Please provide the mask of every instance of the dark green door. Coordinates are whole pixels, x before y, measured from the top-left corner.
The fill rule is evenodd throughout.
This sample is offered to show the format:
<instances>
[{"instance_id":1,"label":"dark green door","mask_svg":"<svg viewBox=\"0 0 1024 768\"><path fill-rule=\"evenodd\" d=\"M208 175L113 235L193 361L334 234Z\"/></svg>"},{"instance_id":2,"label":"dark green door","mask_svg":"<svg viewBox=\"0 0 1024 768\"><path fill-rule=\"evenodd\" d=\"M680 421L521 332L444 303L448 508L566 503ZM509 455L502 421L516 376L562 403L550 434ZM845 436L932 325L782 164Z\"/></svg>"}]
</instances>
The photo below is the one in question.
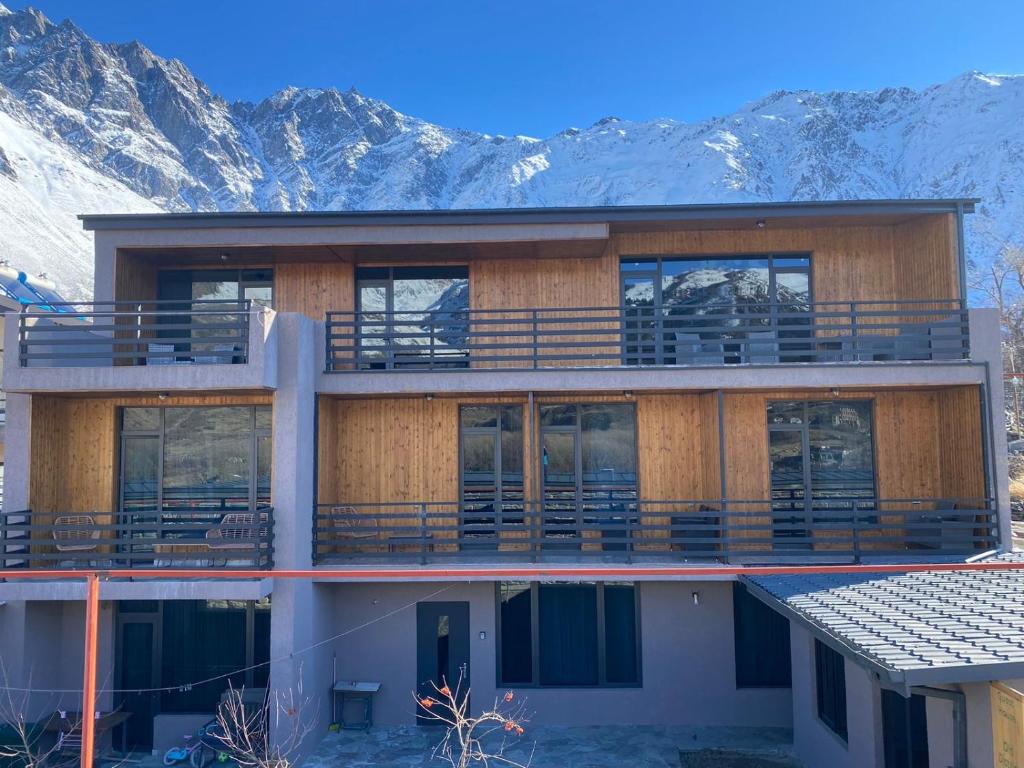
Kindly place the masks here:
<instances>
[{"instance_id":1,"label":"dark green door","mask_svg":"<svg viewBox=\"0 0 1024 768\"><path fill-rule=\"evenodd\" d=\"M470 688L469 665L469 602L422 602L417 604L417 693L419 697L438 697L434 685L438 688L448 685L453 692L457 685L463 693ZM420 724L441 724L438 720L427 717L417 717Z\"/></svg>"}]
</instances>

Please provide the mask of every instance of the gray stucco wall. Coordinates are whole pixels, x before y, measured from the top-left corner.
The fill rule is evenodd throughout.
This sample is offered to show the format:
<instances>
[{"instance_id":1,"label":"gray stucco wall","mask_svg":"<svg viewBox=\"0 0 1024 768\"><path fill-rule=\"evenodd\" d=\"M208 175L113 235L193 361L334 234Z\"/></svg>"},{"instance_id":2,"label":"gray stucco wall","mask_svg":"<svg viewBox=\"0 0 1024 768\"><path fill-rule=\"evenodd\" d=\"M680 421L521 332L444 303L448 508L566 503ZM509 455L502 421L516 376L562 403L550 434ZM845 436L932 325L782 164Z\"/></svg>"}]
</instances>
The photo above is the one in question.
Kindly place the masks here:
<instances>
[{"instance_id":1,"label":"gray stucco wall","mask_svg":"<svg viewBox=\"0 0 1024 768\"><path fill-rule=\"evenodd\" d=\"M24 704L25 719L34 720L60 709L80 710L83 678L84 628L84 603L79 601L11 602L0 607L0 657L8 686L33 688L32 693L12 692L15 702ZM98 644L97 687L101 691L97 704L100 711L110 710L112 703L111 690L115 685L113 669L114 627L114 605L105 601L101 605Z\"/></svg>"},{"instance_id":2,"label":"gray stucco wall","mask_svg":"<svg viewBox=\"0 0 1024 768\"><path fill-rule=\"evenodd\" d=\"M847 659L845 663L847 716L849 741L845 742L818 718L814 661L814 644L812 636L804 629L791 623L791 640L793 683L792 695L794 746L796 753L807 766L827 766L831 768L869 768L882 765L881 722L880 695L876 684L868 672Z\"/></svg>"},{"instance_id":3,"label":"gray stucco wall","mask_svg":"<svg viewBox=\"0 0 1024 768\"><path fill-rule=\"evenodd\" d=\"M719 582L643 582L640 588L643 687L599 689L518 689L535 724L554 725L651 724L791 727L790 689L735 689L731 584ZM374 707L377 724L406 724L414 722L413 692L416 684L416 601L468 601L470 605L470 669L474 708L489 706L506 689L496 687L495 631L495 586L487 582L467 584L420 583L408 584L319 584L332 616L331 635L362 627L328 645L332 655L336 655L338 678L379 681L383 684ZM694 605L691 592L700 592L700 605Z\"/></svg>"}]
</instances>

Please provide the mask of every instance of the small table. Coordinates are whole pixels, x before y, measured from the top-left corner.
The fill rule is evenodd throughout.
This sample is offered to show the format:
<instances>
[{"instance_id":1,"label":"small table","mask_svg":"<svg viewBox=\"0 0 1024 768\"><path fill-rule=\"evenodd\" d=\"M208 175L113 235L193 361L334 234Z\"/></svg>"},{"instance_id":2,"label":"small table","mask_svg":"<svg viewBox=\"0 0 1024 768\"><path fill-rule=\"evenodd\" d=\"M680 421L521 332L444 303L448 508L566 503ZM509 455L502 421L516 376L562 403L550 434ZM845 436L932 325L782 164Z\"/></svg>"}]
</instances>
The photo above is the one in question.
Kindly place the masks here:
<instances>
[{"instance_id":1,"label":"small table","mask_svg":"<svg viewBox=\"0 0 1024 768\"><path fill-rule=\"evenodd\" d=\"M373 697L380 689L381 683L377 682L355 681L340 681L335 683L331 691L333 719L342 729L361 730L367 730L372 726L373 716ZM347 700L362 700L364 705L364 719L360 722L346 723L344 717L345 704ZM338 704L340 699L340 717Z\"/></svg>"}]
</instances>

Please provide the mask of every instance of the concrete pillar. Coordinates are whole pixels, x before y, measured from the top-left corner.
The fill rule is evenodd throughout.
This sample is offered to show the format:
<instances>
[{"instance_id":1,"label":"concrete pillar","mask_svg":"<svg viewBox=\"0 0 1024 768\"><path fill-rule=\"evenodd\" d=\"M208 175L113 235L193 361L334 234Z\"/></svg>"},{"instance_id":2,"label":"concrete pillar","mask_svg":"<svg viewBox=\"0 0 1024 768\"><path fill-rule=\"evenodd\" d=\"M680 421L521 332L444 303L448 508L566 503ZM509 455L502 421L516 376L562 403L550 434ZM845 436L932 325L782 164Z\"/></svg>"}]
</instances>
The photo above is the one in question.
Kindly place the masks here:
<instances>
[{"instance_id":1,"label":"concrete pillar","mask_svg":"<svg viewBox=\"0 0 1024 768\"><path fill-rule=\"evenodd\" d=\"M276 317L279 344L278 385L274 400L273 425L274 444L273 491L275 523L275 569L309 569L312 564L312 538L315 466L315 375L321 360L313 321L300 314L284 313ZM317 737L324 732L329 671L325 674L319 652L308 650L317 640L318 593L310 581L280 578L275 581L272 595L270 684L278 696L296 698L293 704L309 721L316 717L317 727L311 736ZM287 742L289 731L299 726L286 715L276 722L278 742ZM310 738L304 751L312 747L317 738Z\"/></svg>"},{"instance_id":2,"label":"concrete pillar","mask_svg":"<svg viewBox=\"0 0 1024 768\"><path fill-rule=\"evenodd\" d=\"M1006 433L1001 336L998 313L995 309L971 309L969 313L969 323L971 358L975 362L987 365L988 374L986 388L988 399L987 410L989 421L987 428L990 436L989 444L984 447L989 454L990 486L997 508L1000 545L1007 550L1012 549L1012 535L1009 494L1008 454Z\"/></svg>"}]
</instances>

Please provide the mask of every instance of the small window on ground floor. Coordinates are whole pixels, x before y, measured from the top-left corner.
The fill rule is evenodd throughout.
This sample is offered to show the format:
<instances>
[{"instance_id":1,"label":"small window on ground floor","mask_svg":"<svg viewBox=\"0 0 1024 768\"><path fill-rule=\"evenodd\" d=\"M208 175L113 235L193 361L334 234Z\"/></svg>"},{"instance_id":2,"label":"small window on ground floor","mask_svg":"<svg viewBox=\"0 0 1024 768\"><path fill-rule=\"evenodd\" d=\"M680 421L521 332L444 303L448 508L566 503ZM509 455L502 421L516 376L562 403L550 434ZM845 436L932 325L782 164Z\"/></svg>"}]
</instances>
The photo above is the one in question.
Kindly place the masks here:
<instances>
[{"instance_id":1,"label":"small window on ground floor","mask_svg":"<svg viewBox=\"0 0 1024 768\"><path fill-rule=\"evenodd\" d=\"M763 602L750 594L745 585L735 582L733 589L735 660L736 670L736 684L737 688L754 687L791 687L790 629L788 620Z\"/></svg>"},{"instance_id":2,"label":"small window on ground floor","mask_svg":"<svg viewBox=\"0 0 1024 768\"><path fill-rule=\"evenodd\" d=\"M632 583L560 584L501 583L498 588L499 655L498 678L500 685L523 685L559 687L637 685L640 680L638 613L636 589Z\"/></svg>"},{"instance_id":3,"label":"small window on ground floor","mask_svg":"<svg viewBox=\"0 0 1024 768\"><path fill-rule=\"evenodd\" d=\"M845 660L843 656L815 638L815 667L816 677L817 711L819 719L834 732L844 740L848 740L845 671Z\"/></svg>"}]
</instances>

